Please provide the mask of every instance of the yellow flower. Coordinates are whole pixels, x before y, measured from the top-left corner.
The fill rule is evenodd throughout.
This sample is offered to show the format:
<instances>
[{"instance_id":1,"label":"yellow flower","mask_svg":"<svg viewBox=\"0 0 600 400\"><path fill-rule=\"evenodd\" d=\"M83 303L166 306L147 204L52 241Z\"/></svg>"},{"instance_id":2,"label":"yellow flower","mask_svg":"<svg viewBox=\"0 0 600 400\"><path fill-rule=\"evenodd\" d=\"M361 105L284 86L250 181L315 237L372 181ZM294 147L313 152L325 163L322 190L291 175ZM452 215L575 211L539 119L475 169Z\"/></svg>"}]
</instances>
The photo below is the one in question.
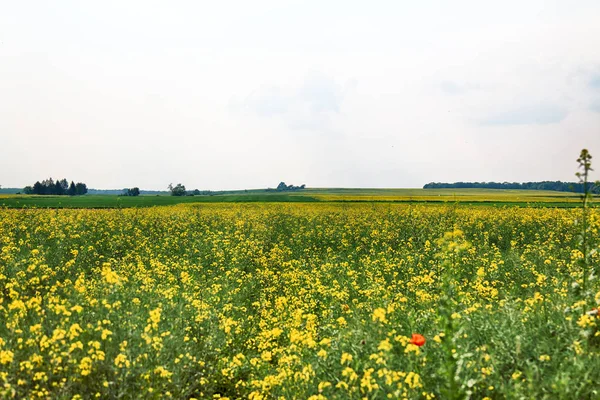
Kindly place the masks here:
<instances>
[{"instance_id":1,"label":"yellow flower","mask_svg":"<svg viewBox=\"0 0 600 400\"><path fill-rule=\"evenodd\" d=\"M423 387L420 381L420 376L417 374L413 372L409 372L405 379L405 382L411 389Z\"/></svg>"},{"instance_id":2,"label":"yellow flower","mask_svg":"<svg viewBox=\"0 0 600 400\"><path fill-rule=\"evenodd\" d=\"M14 353L10 351L6 350L0 350L0 364L8 364L12 362L14 357Z\"/></svg>"},{"instance_id":3,"label":"yellow flower","mask_svg":"<svg viewBox=\"0 0 600 400\"><path fill-rule=\"evenodd\" d=\"M156 330L158 329L158 325L161 319L162 308L160 307L159 307L149 312L149 319L148 317L147 321L149 324L146 329L149 330L151 329Z\"/></svg>"},{"instance_id":4,"label":"yellow flower","mask_svg":"<svg viewBox=\"0 0 600 400\"><path fill-rule=\"evenodd\" d=\"M261 359L266 362L268 362L272 360L272 355L271 351L263 351L261 354Z\"/></svg>"},{"instance_id":5,"label":"yellow flower","mask_svg":"<svg viewBox=\"0 0 600 400\"><path fill-rule=\"evenodd\" d=\"M283 332L283 330L277 327L276 327L271 330L271 336L275 338L278 338Z\"/></svg>"},{"instance_id":6,"label":"yellow flower","mask_svg":"<svg viewBox=\"0 0 600 400\"><path fill-rule=\"evenodd\" d=\"M404 352L407 353L413 352L416 354L420 354L420 350L419 346L410 343L406 345Z\"/></svg>"},{"instance_id":7,"label":"yellow flower","mask_svg":"<svg viewBox=\"0 0 600 400\"><path fill-rule=\"evenodd\" d=\"M390 339L386 339L382 341L381 341L378 347L378 350L383 351L390 351L392 348L393 347L389 340Z\"/></svg>"},{"instance_id":8,"label":"yellow flower","mask_svg":"<svg viewBox=\"0 0 600 400\"><path fill-rule=\"evenodd\" d=\"M104 263L102 269L101 274L105 281L110 284L117 284L120 282L120 278L118 274L112 270L110 263Z\"/></svg>"},{"instance_id":9,"label":"yellow flower","mask_svg":"<svg viewBox=\"0 0 600 400\"><path fill-rule=\"evenodd\" d=\"M79 324L75 323L69 328L69 331L68 336L71 340L79 335L83 330Z\"/></svg>"},{"instance_id":10,"label":"yellow flower","mask_svg":"<svg viewBox=\"0 0 600 400\"><path fill-rule=\"evenodd\" d=\"M319 383L318 388L319 393L320 393L325 389L333 385L329 382L327 381L323 381Z\"/></svg>"},{"instance_id":11,"label":"yellow flower","mask_svg":"<svg viewBox=\"0 0 600 400\"><path fill-rule=\"evenodd\" d=\"M375 322L387 323L386 312L387 311L383 308L376 308L373 312L372 316L372 320Z\"/></svg>"},{"instance_id":12,"label":"yellow flower","mask_svg":"<svg viewBox=\"0 0 600 400\"><path fill-rule=\"evenodd\" d=\"M83 309L83 307L79 305L72 306L70 310L76 312L76 313L80 313Z\"/></svg>"},{"instance_id":13,"label":"yellow flower","mask_svg":"<svg viewBox=\"0 0 600 400\"><path fill-rule=\"evenodd\" d=\"M342 376L345 377L346 377L350 380L348 381L353 381L357 379L358 377L358 376L354 370L350 367L346 367L342 372Z\"/></svg>"},{"instance_id":14,"label":"yellow flower","mask_svg":"<svg viewBox=\"0 0 600 400\"><path fill-rule=\"evenodd\" d=\"M105 340L109 337L108 336L112 335L112 333L111 331L107 329L103 329L101 335L102 340Z\"/></svg>"},{"instance_id":15,"label":"yellow flower","mask_svg":"<svg viewBox=\"0 0 600 400\"><path fill-rule=\"evenodd\" d=\"M92 370L92 359L89 357L84 357L80 362L79 366L81 375L86 376L90 374Z\"/></svg>"},{"instance_id":16,"label":"yellow flower","mask_svg":"<svg viewBox=\"0 0 600 400\"><path fill-rule=\"evenodd\" d=\"M341 357L341 361L340 362L342 365L346 363L350 363L353 359L352 355L348 353L344 352L343 352Z\"/></svg>"},{"instance_id":17,"label":"yellow flower","mask_svg":"<svg viewBox=\"0 0 600 400\"><path fill-rule=\"evenodd\" d=\"M154 368L154 373L163 378L170 378L173 374L163 367L161 366Z\"/></svg>"},{"instance_id":18,"label":"yellow flower","mask_svg":"<svg viewBox=\"0 0 600 400\"><path fill-rule=\"evenodd\" d=\"M130 366L130 363L126 355L122 353L121 353L115 358L114 363L117 367L121 368Z\"/></svg>"},{"instance_id":19,"label":"yellow flower","mask_svg":"<svg viewBox=\"0 0 600 400\"><path fill-rule=\"evenodd\" d=\"M83 343L80 341L76 342L71 344L69 349L69 353L72 353L74 350L79 349L83 350Z\"/></svg>"},{"instance_id":20,"label":"yellow flower","mask_svg":"<svg viewBox=\"0 0 600 400\"><path fill-rule=\"evenodd\" d=\"M576 324L585 329L586 328L590 328L595 326L596 325L595 318L587 314L582 314L577 322L578 323Z\"/></svg>"}]
</instances>

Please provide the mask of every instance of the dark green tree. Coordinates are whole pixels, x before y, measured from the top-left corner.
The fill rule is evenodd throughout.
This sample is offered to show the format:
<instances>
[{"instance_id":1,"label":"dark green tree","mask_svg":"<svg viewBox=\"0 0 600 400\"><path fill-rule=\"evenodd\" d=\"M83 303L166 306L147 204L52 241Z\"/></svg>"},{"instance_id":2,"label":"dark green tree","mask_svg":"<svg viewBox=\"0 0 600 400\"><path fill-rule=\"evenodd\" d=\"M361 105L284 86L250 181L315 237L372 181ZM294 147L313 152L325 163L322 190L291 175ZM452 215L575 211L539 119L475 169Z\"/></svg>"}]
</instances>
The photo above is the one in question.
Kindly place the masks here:
<instances>
[{"instance_id":1,"label":"dark green tree","mask_svg":"<svg viewBox=\"0 0 600 400\"><path fill-rule=\"evenodd\" d=\"M78 182L75 186L76 191L76 195L82 195L86 194L88 190L86 184L84 183Z\"/></svg>"},{"instance_id":2,"label":"dark green tree","mask_svg":"<svg viewBox=\"0 0 600 400\"><path fill-rule=\"evenodd\" d=\"M68 181L64 178L61 180L60 181L60 185L64 194L66 194L69 187L69 185Z\"/></svg>"},{"instance_id":3,"label":"dark green tree","mask_svg":"<svg viewBox=\"0 0 600 400\"><path fill-rule=\"evenodd\" d=\"M171 195L174 196L185 196L186 194L186 190L185 186L180 183L179 183L175 186L174 186L171 184L169 184L168 188L171 192Z\"/></svg>"},{"instance_id":4,"label":"dark green tree","mask_svg":"<svg viewBox=\"0 0 600 400\"><path fill-rule=\"evenodd\" d=\"M67 195L72 196L76 195L77 194L76 189L75 183L72 180L69 186L67 191Z\"/></svg>"},{"instance_id":5,"label":"dark green tree","mask_svg":"<svg viewBox=\"0 0 600 400\"><path fill-rule=\"evenodd\" d=\"M138 187L134 187L132 188L124 189L122 195L125 196L139 196L140 192L140 191Z\"/></svg>"},{"instance_id":6,"label":"dark green tree","mask_svg":"<svg viewBox=\"0 0 600 400\"><path fill-rule=\"evenodd\" d=\"M52 194L59 195L64 195L65 193L61 184L60 181L57 180L55 183L54 188L54 193Z\"/></svg>"},{"instance_id":7,"label":"dark green tree","mask_svg":"<svg viewBox=\"0 0 600 400\"><path fill-rule=\"evenodd\" d=\"M33 194L40 195L44 194L43 192L43 188L42 184L38 181L37 180L33 186Z\"/></svg>"}]
</instances>

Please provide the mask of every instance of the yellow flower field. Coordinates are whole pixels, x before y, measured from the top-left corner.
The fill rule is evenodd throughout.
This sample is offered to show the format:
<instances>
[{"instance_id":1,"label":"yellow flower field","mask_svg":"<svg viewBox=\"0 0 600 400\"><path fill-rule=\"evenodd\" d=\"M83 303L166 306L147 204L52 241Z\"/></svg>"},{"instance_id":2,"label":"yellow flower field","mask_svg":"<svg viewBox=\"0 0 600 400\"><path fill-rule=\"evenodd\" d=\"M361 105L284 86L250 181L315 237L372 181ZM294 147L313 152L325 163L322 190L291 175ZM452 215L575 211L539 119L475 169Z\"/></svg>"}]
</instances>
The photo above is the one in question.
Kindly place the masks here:
<instances>
[{"instance_id":1,"label":"yellow flower field","mask_svg":"<svg viewBox=\"0 0 600 400\"><path fill-rule=\"evenodd\" d=\"M600 283L581 271L599 270L600 254L592 251L585 268L580 241L582 210L332 203L328 204L215 204L104 210L0 209L0 398L179 398L241 398L260 399L283 398L335 399L342 398L598 398L600 377L600 321L597 315ZM586 240L597 248L600 225L600 212L591 210Z\"/></svg>"}]
</instances>

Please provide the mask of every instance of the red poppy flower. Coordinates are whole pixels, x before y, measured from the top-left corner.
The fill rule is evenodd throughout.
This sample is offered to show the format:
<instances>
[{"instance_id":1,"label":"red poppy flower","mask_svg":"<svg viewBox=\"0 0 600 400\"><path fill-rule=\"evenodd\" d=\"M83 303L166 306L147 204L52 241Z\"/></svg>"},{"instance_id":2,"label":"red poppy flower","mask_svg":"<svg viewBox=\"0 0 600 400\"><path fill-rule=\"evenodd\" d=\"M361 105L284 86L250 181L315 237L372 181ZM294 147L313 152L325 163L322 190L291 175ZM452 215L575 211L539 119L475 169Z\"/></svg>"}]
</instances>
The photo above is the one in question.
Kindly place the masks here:
<instances>
[{"instance_id":1,"label":"red poppy flower","mask_svg":"<svg viewBox=\"0 0 600 400\"><path fill-rule=\"evenodd\" d=\"M410 343L419 347L424 345L426 341L425 337L422 335L413 333L412 336Z\"/></svg>"}]
</instances>

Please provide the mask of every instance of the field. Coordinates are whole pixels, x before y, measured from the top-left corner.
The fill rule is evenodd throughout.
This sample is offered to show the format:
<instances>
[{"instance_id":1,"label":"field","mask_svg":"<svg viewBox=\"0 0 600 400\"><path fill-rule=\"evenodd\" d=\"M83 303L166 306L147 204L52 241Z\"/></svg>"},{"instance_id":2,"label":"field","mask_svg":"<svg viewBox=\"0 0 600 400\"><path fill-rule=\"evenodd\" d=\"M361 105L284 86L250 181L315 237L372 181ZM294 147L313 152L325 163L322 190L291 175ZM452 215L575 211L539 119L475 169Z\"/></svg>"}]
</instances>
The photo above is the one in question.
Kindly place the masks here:
<instances>
[{"instance_id":1,"label":"field","mask_svg":"<svg viewBox=\"0 0 600 400\"><path fill-rule=\"evenodd\" d=\"M335 202L304 203L192 203L159 207L108 209L0 209L0 389L0 398L197 398L305 398L316 399L445 398L598 398L600 375L600 322L592 311L600 299L600 284L582 271L600 266L600 253L591 254L587 264L582 261L582 213L580 209L415 204ZM586 244L599 244L600 212L593 208L587 217Z\"/></svg>"},{"instance_id":2,"label":"field","mask_svg":"<svg viewBox=\"0 0 600 400\"><path fill-rule=\"evenodd\" d=\"M160 195L144 195L136 197L128 197L112 195L57 196L9 195L0 195L0 207L17 208L43 207L48 208L113 208L146 207L186 203L255 202L338 202L353 203L357 202L408 203L459 203L473 205L513 205L535 207L577 207L580 203L580 195L566 192L521 190L451 189L306 189L298 192L267 192L263 190L239 191L227 194L179 197Z\"/></svg>"}]
</instances>

